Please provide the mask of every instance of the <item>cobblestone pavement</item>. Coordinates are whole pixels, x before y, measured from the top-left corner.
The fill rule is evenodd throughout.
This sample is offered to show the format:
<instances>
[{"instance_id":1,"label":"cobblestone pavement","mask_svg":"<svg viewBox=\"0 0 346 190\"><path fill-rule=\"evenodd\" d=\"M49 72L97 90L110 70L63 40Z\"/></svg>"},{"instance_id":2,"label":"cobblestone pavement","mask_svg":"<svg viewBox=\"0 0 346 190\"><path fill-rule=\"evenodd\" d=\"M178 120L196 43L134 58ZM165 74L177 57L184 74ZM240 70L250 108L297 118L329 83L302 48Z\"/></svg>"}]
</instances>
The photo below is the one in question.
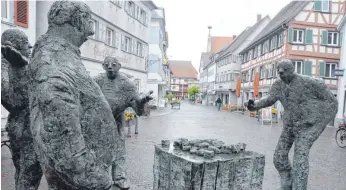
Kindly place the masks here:
<instances>
[{"instance_id":1,"label":"cobblestone pavement","mask_svg":"<svg viewBox=\"0 0 346 190\"><path fill-rule=\"evenodd\" d=\"M163 139L173 139L182 137L191 138L217 138L228 143L232 143L243 142L248 144L247 149L261 153L266 154L266 163L263 190L277 190L279 186L279 177L277 172L273 165L273 153L278 139L281 132L281 124L266 125L262 126L257 122L257 119L235 113L224 111L219 112L213 107L207 107L199 105L193 105L184 102L179 110L166 114L158 114L154 117L144 117L140 119L139 134L127 139L127 144L128 174L132 184L132 190L148 190L152 189L153 173L154 144L158 143ZM334 139L336 128L327 128L311 149L310 160L309 190L344 190L346 186L346 149L338 148ZM8 149L3 147L2 150L2 163L1 167L2 171L2 182L1 187L4 189L13 189L14 184L13 177L14 172ZM39 189L44 190L48 189L44 178ZM292 159L292 151L290 155Z\"/></svg>"}]
</instances>

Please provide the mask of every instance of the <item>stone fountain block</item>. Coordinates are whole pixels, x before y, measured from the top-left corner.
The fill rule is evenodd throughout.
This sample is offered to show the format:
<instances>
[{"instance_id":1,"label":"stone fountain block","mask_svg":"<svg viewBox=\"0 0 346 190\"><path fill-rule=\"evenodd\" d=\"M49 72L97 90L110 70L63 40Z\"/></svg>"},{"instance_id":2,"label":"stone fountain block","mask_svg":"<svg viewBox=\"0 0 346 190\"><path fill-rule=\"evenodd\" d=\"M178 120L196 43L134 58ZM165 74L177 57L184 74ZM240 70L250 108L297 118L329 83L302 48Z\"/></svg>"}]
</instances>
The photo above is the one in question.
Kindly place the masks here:
<instances>
[{"instance_id":1,"label":"stone fountain block","mask_svg":"<svg viewBox=\"0 0 346 190\"><path fill-rule=\"evenodd\" d=\"M265 160L265 156L251 151L244 151L236 153L223 154L225 153L216 154L210 159L183 150L178 148L174 148L174 143L171 143L170 146L155 145L154 170L154 190L235 190L258 190L262 189L262 184L264 172Z\"/></svg>"}]
</instances>

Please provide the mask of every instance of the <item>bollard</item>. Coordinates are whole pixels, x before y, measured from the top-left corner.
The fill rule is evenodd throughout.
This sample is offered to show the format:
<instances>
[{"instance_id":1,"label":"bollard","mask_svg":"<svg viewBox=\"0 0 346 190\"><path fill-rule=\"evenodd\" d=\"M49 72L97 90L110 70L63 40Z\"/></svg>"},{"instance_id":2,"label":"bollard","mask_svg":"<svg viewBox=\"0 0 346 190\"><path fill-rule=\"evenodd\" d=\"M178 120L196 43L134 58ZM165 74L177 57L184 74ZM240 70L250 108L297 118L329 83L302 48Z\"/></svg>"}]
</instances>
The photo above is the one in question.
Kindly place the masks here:
<instances>
[{"instance_id":1,"label":"bollard","mask_svg":"<svg viewBox=\"0 0 346 190\"><path fill-rule=\"evenodd\" d=\"M128 121L125 121L126 126L127 124L128 130L127 137L131 137L131 131L130 120L126 120Z\"/></svg>"},{"instance_id":2,"label":"bollard","mask_svg":"<svg viewBox=\"0 0 346 190\"><path fill-rule=\"evenodd\" d=\"M138 134L138 116L136 116L135 119L135 134Z\"/></svg>"}]
</instances>

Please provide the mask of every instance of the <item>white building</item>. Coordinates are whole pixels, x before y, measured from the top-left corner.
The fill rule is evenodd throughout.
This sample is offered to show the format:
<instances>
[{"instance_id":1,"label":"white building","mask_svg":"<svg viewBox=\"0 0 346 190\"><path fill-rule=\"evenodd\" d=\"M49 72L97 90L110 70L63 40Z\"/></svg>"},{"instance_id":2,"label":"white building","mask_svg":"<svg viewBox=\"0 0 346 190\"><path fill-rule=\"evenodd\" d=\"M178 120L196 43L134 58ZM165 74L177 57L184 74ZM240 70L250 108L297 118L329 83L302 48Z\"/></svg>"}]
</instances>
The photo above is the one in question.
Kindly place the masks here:
<instances>
[{"instance_id":1,"label":"white building","mask_svg":"<svg viewBox=\"0 0 346 190\"><path fill-rule=\"evenodd\" d=\"M21 1L20 3L17 1L13 1L1 0L1 34L8 29L17 29L21 30L28 36L29 42L33 45L36 40L36 34L35 36L36 30L36 1ZM1 106L1 114L2 126L6 125L6 121L8 114L7 110Z\"/></svg>"},{"instance_id":2,"label":"white building","mask_svg":"<svg viewBox=\"0 0 346 190\"><path fill-rule=\"evenodd\" d=\"M151 105L156 107L163 106L162 101L164 104L164 97L170 89L170 76L171 72L168 66L168 61L166 52L168 47L168 35L166 31L166 27L165 10L162 8L158 8L160 9L153 10L151 19L150 28L149 54L148 57L148 69L147 90L152 90L154 99L151 103Z\"/></svg>"},{"instance_id":3,"label":"white building","mask_svg":"<svg viewBox=\"0 0 346 190\"><path fill-rule=\"evenodd\" d=\"M82 60L90 74L90 75L95 76L102 72L104 72L102 66L105 57L108 56L116 57L122 65L121 72L131 75L137 84L139 92L146 90L147 80L147 66L148 44L150 36L150 29L151 11L157 8L152 1L83 1L92 9L92 17L94 25L95 34L86 42L81 46L81 52ZM37 1L36 37L38 37L46 32L48 28L47 14L54 1Z\"/></svg>"},{"instance_id":4,"label":"white building","mask_svg":"<svg viewBox=\"0 0 346 190\"><path fill-rule=\"evenodd\" d=\"M257 15L257 22L251 27L246 28L229 46L218 52L219 56L215 59L216 63L216 71L217 69L216 78L216 86L217 96L219 96L224 104L242 104L241 98L238 99L236 96L236 84L237 80L240 76L240 64L239 60L240 58L239 53L251 43L255 38L264 28L268 24L270 20L269 16L265 16L262 20L261 15Z\"/></svg>"},{"instance_id":5,"label":"white building","mask_svg":"<svg viewBox=\"0 0 346 190\"><path fill-rule=\"evenodd\" d=\"M342 40L341 43L341 56L339 64L339 69L342 70L343 70L343 76L338 78L338 88L337 92L338 106L338 111L336 116L336 120L339 121L334 123L337 124L342 120L343 114L344 113L345 113L346 104L345 100L346 92L345 94L346 88L346 76L345 72L346 64L346 45ZM338 27L338 31L340 31L340 39L345 39L346 35L346 15L344 15Z\"/></svg>"}]
</instances>

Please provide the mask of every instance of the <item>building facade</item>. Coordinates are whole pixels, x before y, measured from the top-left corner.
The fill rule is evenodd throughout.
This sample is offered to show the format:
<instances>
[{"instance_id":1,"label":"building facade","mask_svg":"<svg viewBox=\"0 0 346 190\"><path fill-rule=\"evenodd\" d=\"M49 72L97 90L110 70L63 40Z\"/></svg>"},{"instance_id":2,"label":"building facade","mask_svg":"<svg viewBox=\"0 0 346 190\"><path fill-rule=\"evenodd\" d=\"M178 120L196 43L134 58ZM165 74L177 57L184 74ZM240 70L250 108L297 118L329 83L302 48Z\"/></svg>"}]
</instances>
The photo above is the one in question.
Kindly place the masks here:
<instances>
[{"instance_id":1,"label":"building facade","mask_svg":"<svg viewBox=\"0 0 346 190\"><path fill-rule=\"evenodd\" d=\"M337 122L334 123L337 124L341 121L342 121L343 116L346 111L346 101L345 103L346 95L346 76L345 72L346 64L346 47L344 41L346 37L346 15L344 15L338 27L338 31L340 32L340 39L344 39L340 41L341 43L341 56L339 64L339 70L342 70L343 76L338 77L338 88L337 92L338 104L338 111L336 117Z\"/></svg>"},{"instance_id":2,"label":"building facade","mask_svg":"<svg viewBox=\"0 0 346 190\"><path fill-rule=\"evenodd\" d=\"M18 29L22 31L26 34L31 45L34 45L36 38L36 1L24 1L20 2L16 1L2 0L1 3L1 34L8 29ZM6 109L1 106L1 114L2 128L6 124L8 113Z\"/></svg>"},{"instance_id":3,"label":"building facade","mask_svg":"<svg viewBox=\"0 0 346 190\"><path fill-rule=\"evenodd\" d=\"M104 1L101 3L98 1L84 1L92 10L93 27L96 34L88 38L90 39L81 46L81 56L83 62L91 76L96 76L100 73L104 72L102 66L105 57L110 56L117 58L122 66L120 71L132 77L137 86L139 92L145 91L147 87L147 60L150 35L150 29L151 11L157 8L152 1ZM36 22L36 37L38 37L46 32L48 28L47 14L54 1L37 1Z\"/></svg>"},{"instance_id":4,"label":"building facade","mask_svg":"<svg viewBox=\"0 0 346 190\"><path fill-rule=\"evenodd\" d=\"M177 98L182 99L187 99L189 98L188 93L188 88L192 86L193 85L198 85L198 80L197 78L198 74L196 70L193 66L191 62L192 61L184 61L170 60L169 63L169 67L172 73L171 80L171 91L173 95Z\"/></svg>"},{"instance_id":5,"label":"building facade","mask_svg":"<svg viewBox=\"0 0 346 190\"><path fill-rule=\"evenodd\" d=\"M338 79L335 75L335 69L339 68L340 52L340 35L337 30L337 26L345 12L345 2L337 0L323 0L321 1L292 1L277 14L254 41L240 53L242 57L241 69L242 77L242 88L241 92L243 100L254 99L253 92L253 81L255 73L259 73L260 77L259 88L259 97L266 95L270 87L276 79L277 75L276 66L278 61L285 59L291 59L297 73L318 78L324 81L331 91L336 95ZM277 106L280 112L281 108L279 103Z\"/></svg>"},{"instance_id":6,"label":"building facade","mask_svg":"<svg viewBox=\"0 0 346 190\"><path fill-rule=\"evenodd\" d=\"M159 106L160 100L163 100L165 95L170 91L170 71L168 65L167 51L168 45L168 35L166 30L166 26L165 11L163 8L158 8L160 9L153 10L151 19L150 28L149 54L148 57L148 70L147 89L153 91L154 100L150 103L154 106Z\"/></svg>"},{"instance_id":7,"label":"building facade","mask_svg":"<svg viewBox=\"0 0 346 190\"><path fill-rule=\"evenodd\" d=\"M222 50L218 53L218 57L216 60L216 71L217 69L216 78L216 89L215 87L217 97L220 97L224 105L225 104L243 104L238 99L236 95L236 84L237 80L240 76L240 65L239 60L240 56L239 53L250 44L267 25L270 21L269 16L265 16L262 20L261 15L257 15L257 20L255 24L251 27L246 28L229 46Z\"/></svg>"}]
</instances>

